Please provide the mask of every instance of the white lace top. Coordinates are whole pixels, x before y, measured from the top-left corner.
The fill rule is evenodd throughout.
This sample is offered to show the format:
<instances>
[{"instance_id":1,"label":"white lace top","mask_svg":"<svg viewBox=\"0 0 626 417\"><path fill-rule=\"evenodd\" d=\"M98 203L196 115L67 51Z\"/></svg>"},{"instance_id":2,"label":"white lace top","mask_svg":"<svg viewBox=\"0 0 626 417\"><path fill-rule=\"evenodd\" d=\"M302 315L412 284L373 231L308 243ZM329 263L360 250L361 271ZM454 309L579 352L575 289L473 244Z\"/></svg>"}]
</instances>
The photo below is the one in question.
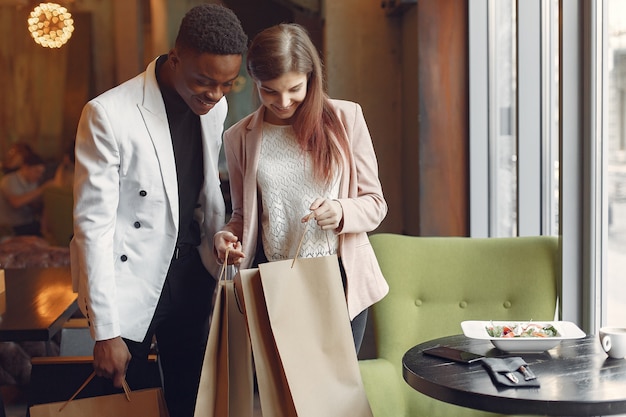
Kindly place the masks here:
<instances>
[{"instance_id":1,"label":"white lace top","mask_svg":"<svg viewBox=\"0 0 626 417\"><path fill-rule=\"evenodd\" d=\"M332 185L328 188L314 179L310 155L300 149L291 126L281 126L264 123L262 141L257 176L257 181L262 207L262 242L266 257L270 261L293 259L303 233L305 234L299 256L304 257L317 257L337 253L338 237L331 231L325 232L312 220L306 224L301 223L301 218L310 213L309 207L317 197L336 199L339 194L339 175L335 175Z\"/></svg>"}]
</instances>

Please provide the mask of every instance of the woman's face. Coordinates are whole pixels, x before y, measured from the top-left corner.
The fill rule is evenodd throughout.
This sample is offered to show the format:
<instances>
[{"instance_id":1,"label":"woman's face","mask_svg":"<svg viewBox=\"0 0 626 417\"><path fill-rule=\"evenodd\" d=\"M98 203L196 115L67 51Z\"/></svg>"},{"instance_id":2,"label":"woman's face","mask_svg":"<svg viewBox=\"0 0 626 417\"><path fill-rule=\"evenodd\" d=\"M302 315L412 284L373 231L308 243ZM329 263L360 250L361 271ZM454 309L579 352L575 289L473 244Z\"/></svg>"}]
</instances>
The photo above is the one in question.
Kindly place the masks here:
<instances>
[{"instance_id":1,"label":"woman's face","mask_svg":"<svg viewBox=\"0 0 626 417\"><path fill-rule=\"evenodd\" d=\"M307 74L296 72L289 72L275 79L266 82L256 81L261 102L266 108L264 119L267 122L277 125L289 125L293 123L293 118L296 111L299 106L304 100L306 96L308 79Z\"/></svg>"}]
</instances>

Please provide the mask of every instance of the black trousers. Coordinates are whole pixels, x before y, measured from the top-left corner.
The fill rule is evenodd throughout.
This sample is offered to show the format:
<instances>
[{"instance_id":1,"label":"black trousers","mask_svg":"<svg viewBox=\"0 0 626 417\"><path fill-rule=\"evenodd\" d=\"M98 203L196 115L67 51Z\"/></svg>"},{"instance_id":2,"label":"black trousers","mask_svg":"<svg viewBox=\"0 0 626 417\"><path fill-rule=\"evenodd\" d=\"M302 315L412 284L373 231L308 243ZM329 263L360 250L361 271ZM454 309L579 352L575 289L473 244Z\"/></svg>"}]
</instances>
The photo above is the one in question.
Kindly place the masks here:
<instances>
[{"instance_id":1,"label":"black trousers","mask_svg":"<svg viewBox=\"0 0 626 417\"><path fill-rule=\"evenodd\" d=\"M358 314L351 322L352 333L356 351L357 355L359 353L364 337L366 329L368 314L368 309L365 309ZM339 258L339 266L343 285L345 293L347 289L347 278L345 270L341 258Z\"/></svg>"},{"instance_id":2,"label":"black trousers","mask_svg":"<svg viewBox=\"0 0 626 417\"><path fill-rule=\"evenodd\" d=\"M152 340L155 335L163 379L165 399L171 417L193 417L203 359L207 340L212 302L216 282L204 267L197 251L194 247L188 254L172 260L168 274L153 318L146 337L141 343L125 340L132 355L127 374L127 380L132 390L152 386L146 379L148 362L147 357L150 351Z\"/></svg>"}]
</instances>

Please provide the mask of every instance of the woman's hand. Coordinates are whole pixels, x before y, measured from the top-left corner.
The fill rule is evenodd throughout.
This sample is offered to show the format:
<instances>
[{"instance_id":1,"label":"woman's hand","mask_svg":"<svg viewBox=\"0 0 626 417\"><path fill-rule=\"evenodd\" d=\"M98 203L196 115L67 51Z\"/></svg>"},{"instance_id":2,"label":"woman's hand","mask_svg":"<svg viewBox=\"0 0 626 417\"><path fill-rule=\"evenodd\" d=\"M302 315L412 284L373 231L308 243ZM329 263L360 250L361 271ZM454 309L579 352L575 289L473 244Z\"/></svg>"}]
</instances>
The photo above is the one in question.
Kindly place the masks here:
<instances>
[{"instance_id":1,"label":"woman's hand","mask_svg":"<svg viewBox=\"0 0 626 417\"><path fill-rule=\"evenodd\" d=\"M214 236L214 246L217 258L219 263L238 264L240 263L242 258L245 258L245 254L242 251L242 246L237 236L230 232L226 231L219 231ZM229 252L227 261L225 258L227 248L229 248Z\"/></svg>"},{"instance_id":2,"label":"woman's hand","mask_svg":"<svg viewBox=\"0 0 626 417\"><path fill-rule=\"evenodd\" d=\"M318 225L324 230L334 230L339 233L343 224L343 209L340 203L336 200L317 198L310 206L311 213L301 219L303 223L307 222L311 217L315 218Z\"/></svg>"}]
</instances>

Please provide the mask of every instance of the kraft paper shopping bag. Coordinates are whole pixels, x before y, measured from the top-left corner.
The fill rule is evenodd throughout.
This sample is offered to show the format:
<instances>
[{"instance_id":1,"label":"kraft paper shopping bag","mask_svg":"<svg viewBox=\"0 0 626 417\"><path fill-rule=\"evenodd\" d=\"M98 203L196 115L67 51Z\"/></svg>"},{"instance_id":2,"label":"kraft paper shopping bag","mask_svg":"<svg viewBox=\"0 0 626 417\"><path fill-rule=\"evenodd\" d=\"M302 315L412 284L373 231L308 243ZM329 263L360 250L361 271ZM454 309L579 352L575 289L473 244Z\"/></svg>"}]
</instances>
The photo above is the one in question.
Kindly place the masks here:
<instances>
[{"instance_id":1,"label":"kraft paper shopping bag","mask_svg":"<svg viewBox=\"0 0 626 417\"><path fill-rule=\"evenodd\" d=\"M275 341L291 391L294 403L300 417L316 416L337 417L346 416L371 417L372 413L364 390L357 359L337 256L327 256L266 263L259 266L264 295Z\"/></svg>"},{"instance_id":2,"label":"kraft paper shopping bag","mask_svg":"<svg viewBox=\"0 0 626 417\"><path fill-rule=\"evenodd\" d=\"M194 417L251 417L253 413L253 398L254 394L252 356L245 317L238 307L235 298L233 280L219 279L217 294L212 317L200 381Z\"/></svg>"},{"instance_id":3,"label":"kraft paper shopping bag","mask_svg":"<svg viewBox=\"0 0 626 417\"><path fill-rule=\"evenodd\" d=\"M242 290L257 375L261 405L264 414L280 417L344 417L348 415L358 417L371 417L372 413L363 386L357 360L338 263L336 255L274 262L259 265L259 269L241 270L239 274Z\"/></svg>"},{"instance_id":4,"label":"kraft paper shopping bag","mask_svg":"<svg viewBox=\"0 0 626 417\"><path fill-rule=\"evenodd\" d=\"M93 377L94 372L68 401L34 405L29 408L30 417L135 417L140 416L169 417L162 390L161 388L154 388L132 391L128 390L124 393L77 399L74 399Z\"/></svg>"},{"instance_id":5,"label":"kraft paper shopping bag","mask_svg":"<svg viewBox=\"0 0 626 417\"><path fill-rule=\"evenodd\" d=\"M261 284L260 275L258 269L240 270L235 277L235 286L241 288L241 292L238 297L246 316L254 360L260 401L263 415L274 417L298 417L278 352L275 345Z\"/></svg>"}]
</instances>

